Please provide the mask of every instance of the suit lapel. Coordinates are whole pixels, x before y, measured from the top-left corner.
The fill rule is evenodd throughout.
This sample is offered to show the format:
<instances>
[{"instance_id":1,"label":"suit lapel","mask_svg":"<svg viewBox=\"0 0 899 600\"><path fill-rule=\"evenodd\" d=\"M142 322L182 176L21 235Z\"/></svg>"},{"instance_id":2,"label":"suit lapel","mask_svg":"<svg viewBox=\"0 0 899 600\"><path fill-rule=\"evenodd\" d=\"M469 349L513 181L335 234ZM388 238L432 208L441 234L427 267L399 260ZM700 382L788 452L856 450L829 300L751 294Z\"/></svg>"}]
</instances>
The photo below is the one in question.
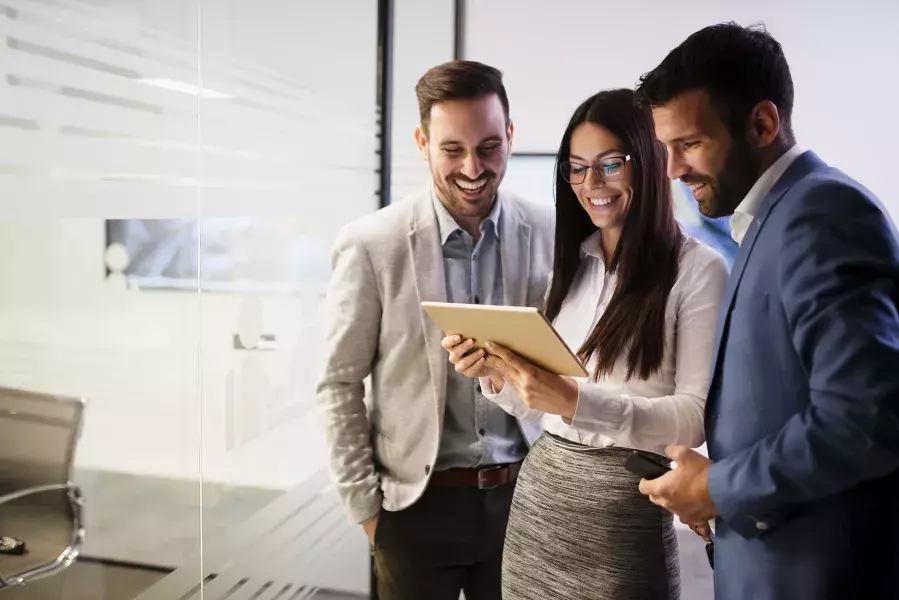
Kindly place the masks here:
<instances>
[{"instance_id":1,"label":"suit lapel","mask_svg":"<svg viewBox=\"0 0 899 600\"><path fill-rule=\"evenodd\" d=\"M743 240L725 290L720 307L716 331L711 373L710 390L714 388L718 374L718 369L725 333L728 327L732 307L744 272L759 234L764 226L771 211L789 189L805 176L824 164L813 152L807 151L796 159L765 197ZM708 413L712 398L710 398L705 407Z\"/></svg>"},{"instance_id":2,"label":"suit lapel","mask_svg":"<svg viewBox=\"0 0 899 600\"><path fill-rule=\"evenodd\" d=\"M413 213L408 238L418 302L428 301L445 302L447 298L442 250L439 236L439 232L429 192L414 200ZM421 319L432 382L437 403L441 428L446 394L447 363L448 359L440 344L443 334L437 326L418 305L414 309Z\"/></svg>"},{"instance_id":3,"label":"suit lapel","mask_svg":"<svg viewBox=\"0 0 899 600\"><path fill-rule=\"evenodd\" d=\"M503 221L500 241L503 289L503 304L507 306L524 306L528 304L527 296L529 279L531 226L521 219L512 202L504 201L501 219Z\"/></svg>"}]
</instances>

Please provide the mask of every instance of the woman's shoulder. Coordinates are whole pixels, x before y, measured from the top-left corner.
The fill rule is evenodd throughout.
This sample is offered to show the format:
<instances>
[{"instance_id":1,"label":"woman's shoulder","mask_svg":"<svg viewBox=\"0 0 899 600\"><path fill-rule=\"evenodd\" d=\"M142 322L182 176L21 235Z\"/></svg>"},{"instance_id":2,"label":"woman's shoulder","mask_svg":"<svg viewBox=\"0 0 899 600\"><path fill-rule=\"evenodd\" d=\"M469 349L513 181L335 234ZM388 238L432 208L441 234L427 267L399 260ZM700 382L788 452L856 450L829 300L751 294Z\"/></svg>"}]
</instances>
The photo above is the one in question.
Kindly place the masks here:
<instances>
[{"instance_id":1,"label":"woman's shoulder","mask_svg":"<svg viewBox=\"0 0 899 600\"><path fill-rule=\"evenodd\" d=\"M681 249L678 279L678 283L688 283L700 280L725 280L728 274L727 263L720 253L704 242L685 234Z\"/></svg>"},{"instance_id":2,"label":"woman's shoulder","mask_svg":"<svg viewBox=\"0 0 899 600\"><path fill-rule=\"evenodd\" d=\"M716 250L704 242L688 235L684 234L681 248L680 259L680 269L682 272L687 269L698 268L702 268L712 266L723 266L726 270L726 262L722 255Z\"/></svg>"}]
</instances>

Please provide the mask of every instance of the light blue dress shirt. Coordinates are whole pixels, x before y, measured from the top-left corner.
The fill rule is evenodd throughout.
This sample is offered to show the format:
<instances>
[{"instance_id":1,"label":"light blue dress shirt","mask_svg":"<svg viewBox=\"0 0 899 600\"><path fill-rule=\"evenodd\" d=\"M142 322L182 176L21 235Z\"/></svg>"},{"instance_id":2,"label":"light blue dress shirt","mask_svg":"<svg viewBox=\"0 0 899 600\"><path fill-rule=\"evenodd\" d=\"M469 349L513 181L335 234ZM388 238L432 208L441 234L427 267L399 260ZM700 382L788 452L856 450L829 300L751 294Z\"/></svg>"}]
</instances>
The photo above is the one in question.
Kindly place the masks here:
<instances>
[{"instance_id":1,"label":"light blue dress shirt","mask_svg":"<svg viewBox=\"0 0 899 600\"><path fill-rule=\"evenodd\" d=\"M470 379L458 373L450 364L447 375L446 404L443 429L436 466L437 470L480 467L488 465L513 463L523 459L527 451L527 445L516 419L484 397L477 379ZM502 216L501 201L497 199L491 212L480 224L481 238L475 243L471 235L460 227L432 191L432 198L437 218L443 253L447 301L455 303L503 304L503 284L500 239L502 228Z\"/></svg>"}]
</instances>

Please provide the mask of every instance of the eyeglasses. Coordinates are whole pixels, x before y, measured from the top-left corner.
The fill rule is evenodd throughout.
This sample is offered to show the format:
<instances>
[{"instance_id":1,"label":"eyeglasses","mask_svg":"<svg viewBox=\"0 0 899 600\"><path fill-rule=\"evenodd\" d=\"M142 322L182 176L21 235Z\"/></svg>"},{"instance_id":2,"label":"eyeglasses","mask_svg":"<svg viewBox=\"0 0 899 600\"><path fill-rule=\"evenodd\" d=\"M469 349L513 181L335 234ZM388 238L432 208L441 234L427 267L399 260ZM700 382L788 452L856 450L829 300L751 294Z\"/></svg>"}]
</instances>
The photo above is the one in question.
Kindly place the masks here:
<instances>
[{"instance_id":1,"label":"eyeglasses","mask_svg":"<svg viewBox=\"0 0 899 600\"><path fill-rule=\"evenodd\" d=\"M586 165L574 162L564 161L559 164L560 173L565 180L570 183L575 185L583 183L586 178L587 170L592 169L597 177L607 182L619 179L624 174L624 167L627 162L631 160L631 156L627 155L622 157L609 157L591 165Z\"/></svg>"}]
</instances>

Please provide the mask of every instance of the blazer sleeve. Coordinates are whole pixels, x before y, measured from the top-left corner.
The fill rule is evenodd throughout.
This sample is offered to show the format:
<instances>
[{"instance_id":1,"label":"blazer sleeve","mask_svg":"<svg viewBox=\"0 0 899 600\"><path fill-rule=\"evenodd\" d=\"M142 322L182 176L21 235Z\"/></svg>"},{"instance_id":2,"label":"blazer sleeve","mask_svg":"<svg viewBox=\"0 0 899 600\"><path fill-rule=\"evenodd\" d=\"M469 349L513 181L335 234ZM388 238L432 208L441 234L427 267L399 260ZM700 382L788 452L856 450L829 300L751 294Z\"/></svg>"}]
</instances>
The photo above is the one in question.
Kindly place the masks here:
<instances>
[{"instance_id":1,"label":"blazer sleeve","mask_svg":"<svg viewBox=\"0 0 899 600\"><path fill-rule=\"evenodd\" d=\"M899 251L893 230L881 207L863 191L835 179L814 184L807 193L791 197L777 275L782 304L791 330L792 344L808 376L808 408L794 415L782 428L735 455L715 463L709 471L709 489L722 519L742 536L752 539L779 526L797 507L830 497L868 480L879 478L899 468L899 318L896 306L899 299Z\"/></svg>"},{"instance_id":2,"label":"blazer sleeve","mask_svg":"<svg viewBox=\"0 0 899 600\"><path fill-rule=\"evenodd\" d=\"M339 234L332 252L332 274L327 302L328 310L327 352L324 373L317 388L316 405L324 428L331 469L337 490L351 519L359 524L380 512L382 500L378 474L375 467L365 397L364 380L371 372L377 352L382 310L377 281L368 251L358 236L346 228Z\"/></svg>"}]
</instances>

